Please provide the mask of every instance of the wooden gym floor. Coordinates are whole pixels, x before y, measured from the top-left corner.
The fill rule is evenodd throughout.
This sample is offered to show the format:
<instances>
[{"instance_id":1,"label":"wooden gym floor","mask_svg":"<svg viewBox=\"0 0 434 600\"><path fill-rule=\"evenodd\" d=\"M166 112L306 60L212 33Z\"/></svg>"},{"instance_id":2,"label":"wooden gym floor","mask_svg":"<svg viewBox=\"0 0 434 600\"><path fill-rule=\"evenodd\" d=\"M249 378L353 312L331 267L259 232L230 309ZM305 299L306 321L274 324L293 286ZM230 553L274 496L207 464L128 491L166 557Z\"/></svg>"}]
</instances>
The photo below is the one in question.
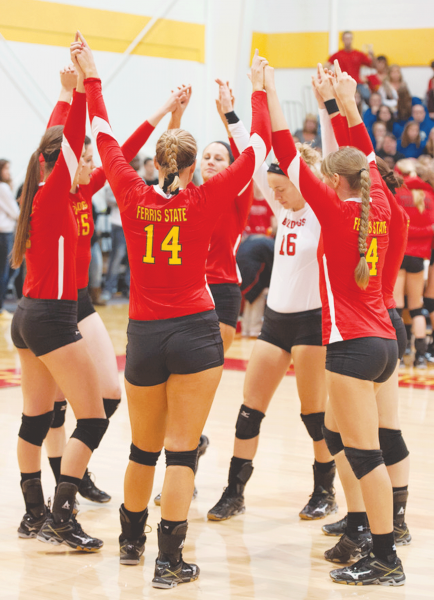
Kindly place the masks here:
<instances>
[{"instance_id":1,"label":"wooden gym floor","mask_svg":"<svg viewBox=\"0 0 434 600\"><path fill-rule=\"evenodd\" d=\"M54 547L32 540L19 540L16 530L24 512L16 455L16 444L22 404L19 383L19 364L10 339L9 323L1 322L0 330L0 600L136 600L142 598L205 599L320 600L361 599L426 599L434 597L433 584L430 580L434 549L434 369L414 374L406 368L401 375L400 406L402 429L411 452L412 464L407 520L413 537L412 545L398 549L408 578L406 585L399 588L342 586L332 583L327 573L335 566L323 559L323 552L338 540L321 534L321 525L345 515L345 502L339 480L336 487L340 513L324 520L311 522L301 521L298 514L312 490L312 455L311 444L299 416L300 409L294 377L284 377L262 425L259 453L254 461L255 470L246 490L246 514L221 523L207 521L206 514L219 498L227 479L228 466L232 452L235 420L241 403L245 361L250 354L254 341L237 338L229 354L229 369L225 369L205 431L212 443L201 461L197 477L198 498L191 505L185 559L200 564L201 575L198 581L169 591L155 590L150 586L157 549L156 526L160 517L159 508L151 504L148 523L153 529L148 535L144 560L139 567L120 566L118 558L118 508L122 501L123 477L129 454L130 434L125 395L100 447L91 460L90 470L96 474L98 486L112 494L112 501L105 505L94 504L81 498L79 520L85 531L103 539L106 544L100 553L91 555L67 550L66 546ZM113 304L100 310L119 356L124 356L126 342L127 304ZM43 486L47 497L53 494L54 481L45 455L43 461ZM164 464L161 458L157 467L154 494L160 491L164 473ZM69 434L74 426L72 411L68 408L66 425Z\"/></svg>"}]
</instances>

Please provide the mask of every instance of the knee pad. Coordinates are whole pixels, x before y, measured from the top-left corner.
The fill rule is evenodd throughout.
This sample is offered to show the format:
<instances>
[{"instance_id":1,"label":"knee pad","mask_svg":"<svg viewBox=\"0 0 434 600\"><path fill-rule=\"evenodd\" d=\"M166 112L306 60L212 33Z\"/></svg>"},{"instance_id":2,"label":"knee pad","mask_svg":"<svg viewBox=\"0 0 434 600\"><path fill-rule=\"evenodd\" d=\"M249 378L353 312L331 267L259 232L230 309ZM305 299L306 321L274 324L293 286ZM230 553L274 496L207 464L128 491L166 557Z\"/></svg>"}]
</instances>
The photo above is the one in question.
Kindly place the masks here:
<instances>
[{"instance_id":1,"label":"knee pad","mask_svg":"<svg viewBox=\"0 0 434 600\"><path fill-rule=\"evenodd\" d=\"M417 316L423 316L423 308L417 308L419 309L415 309L409 310L410 317L413 319L414 318Z\"/></svg>"},{"instance_id":2,"label":"knee pad","mask_svg":"<svg viewBox=\"0 0 434 600\"><path fill-rule=\"evenodd\" d=\"M54 411L48 411L50 412L35 416L29 416L22 414L22 421L18 436L25 441L36 446L41 447L44 440L50 428L53 418Z\"/></svg>"},{"instance_id":3,"label":"knee pad","mask_svg":"<svg viewBox=\"0 0 434 600\"><path fill-rule=\"evenodd\" d=\"M331 455L334 456L343 450L344 450L344 447L340 433L329 430L324 424L323 427L323 433L326 444Z\"/></svg>"},{"instance_id":4,"label":"knee pad","mask_svg":"<svg viewBox=\"0 0 434 600\"><path fill-rule=\"evenodd\" d=\"M54 414L53 419L51 424L51 428L59 428L63 426L65 422L65 418L67 405L67 401L65 400L54 403Z\"/></svg>"},{"instance_id":5,"label":"knee pad","mask_svg":"<svg viewBox=\"0 0 434 600\"><path fill-rule=\"evenodd\" d=\"M322 427L324 424L324 412L306 414L299 414L309 434L313 441L317 442L323 440L324 438Z\"/></svg>"},{"instance_id":6,"label":"knee pad","mask_svg":"<svg viewBox=\"0 0 434 600\"><path fill-rule=\"evenodd\" d=\"M103 404L107 419L111 418L111 417L116 411L121 401L121 399L107 399L103 398Z\"/></svg>"},{"instance_id":7,"label":"knee pad","mask_svg":"<svg viewBox=\"0 0 434 600\"><path fill-rule=\"evenodd\" d=\"M109 424L109 420L100 418L91 418L87 419L78 419L76 428L70 437L80 440L83 443L93 452L99 445L106 431Z\"/></svg>"},{"instance_id":8,"label":"knee pad","mask_svg":"<svg viewBox=\"0 0 434 600\"><path fill-rule=\"evenodd\" d=\"M430 313L434 312L434 298L423 297L424 303L424 308Z\"/></svg>"},{"instance_id":9,"label":"knee pad","mask_svg":"<svg viewBox=\"0 0 434 600\"><path fill-rule=\"evenodd\" d=\"M344 447L345 454L355 475L359 480L380 465L385 463L384 461L381 449L369 450L357 449L349 447Z\"/></svg>"},{"instance_id":10,"label":"knee pad","mask_svg":"<svg viewBox=\"0 0 434 600\"><path fill-rule=\"evenodd\" d=\"M147 466L155 467L159 457L161 453L161 450L157 452L151 452L143 451L133 444L131 444L130 451L129 460L136 463Z\"/></svg>"},{"instance_id":11,"label":"knee pad","mask_svg":"<svg viewBox=\"0 0 434 600\"><path fill-rule=\"evenodd\" d=\"M260 432L261 421L265 416L265 414L255 409L250 408L243 404L242 403L236 424L236 432L235 434L236 438L243 440L252 439L258 436Z\"/></svg>"},{"instance_id":12,"label":"knee pad","mask_svg":"<svg viewBox=\"0 0 434 600\"><path fill-rule=\"evenodd\" d=\"M401 430L396 430L384 428L379 428L379 433L380 447L383 453L384 462L386 466L391 466L405 459L410 454L402 436Z\"/></svg>"},{"instance_id":13,"label":"knee pad","mask_svg":"<svg viewBox=\"0 0 434 600\"><path fill-rule=\"evenodd\" d=\"M166 467L173 466L183 466L188 467L192 469L195 474L196 472L198 456L198 449L190 451L184 451L176 452L165 449L166 461Z\"/></svg>"}]
</instances>

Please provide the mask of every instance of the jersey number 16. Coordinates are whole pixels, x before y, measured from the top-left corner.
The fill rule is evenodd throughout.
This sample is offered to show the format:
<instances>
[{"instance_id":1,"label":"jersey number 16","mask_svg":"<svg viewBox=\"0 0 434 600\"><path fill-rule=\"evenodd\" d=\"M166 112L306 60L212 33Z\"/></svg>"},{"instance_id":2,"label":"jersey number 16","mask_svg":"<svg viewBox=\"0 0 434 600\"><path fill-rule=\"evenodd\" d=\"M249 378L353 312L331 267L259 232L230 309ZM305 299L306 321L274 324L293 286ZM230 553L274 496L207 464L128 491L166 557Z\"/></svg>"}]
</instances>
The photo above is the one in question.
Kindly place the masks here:
<instances>
[{"instance_id":1,"label":"jersey number 16","mask_svg":"<svg viewBox=\"0 0 434 600\"><path fill-rule=\"evenodd\" d=\"M281 247L279 253L281 255L285 255L285 237L286 237L286 255L290 256L294 256L296 251L296 246L295 241L297 238L297 234L295 233L288 233L286 236L284 235L282 241Z\"/></svg>"},{"instance_id":2,"label":"jersey number 16","mask_svg":"<svg viewBox=\"0 0 434 600\"><path fill-rule=\"evenodd\" d=\"M169 257L168 262L171 265L178 265L182 264L182 260L179 256L179 252L182 252L182 247L179 243L179 226L173 226L168 233L161 244L161 251L170 252L171 256ZM153 254L154 248L154 225L149 225L143 229L146 233L146 253L143 257L143 263L151 264L155 264L155 258Z\"/></svg>"}]
</instances>

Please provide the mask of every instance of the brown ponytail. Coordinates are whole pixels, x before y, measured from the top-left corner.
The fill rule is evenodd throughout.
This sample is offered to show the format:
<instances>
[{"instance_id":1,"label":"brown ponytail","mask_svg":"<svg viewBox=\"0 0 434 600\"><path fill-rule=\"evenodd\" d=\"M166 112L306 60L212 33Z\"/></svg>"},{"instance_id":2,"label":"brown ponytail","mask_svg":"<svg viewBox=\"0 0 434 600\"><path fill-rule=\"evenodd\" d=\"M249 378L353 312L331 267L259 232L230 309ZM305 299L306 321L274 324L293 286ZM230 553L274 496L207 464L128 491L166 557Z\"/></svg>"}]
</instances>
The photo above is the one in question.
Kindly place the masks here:
<instances>
[{"instance_id":1,"label":"brown ponytail","mask_svg":"<svg viewBox=\"0 0 434 600\"><path fill-rule=\"evenodd\" d=\"M403 178L396 172L390 169L388 165L381 157L377 156L376 159L378 169L381 176L390 191L395 194L396 189L403 186L404 182Z\"/></svg>"},{"instance_id":2,"label":"brown ponytail","mask_svg":"<svg viewBox=\"0 0 434 600\"><path fill-rule=\"evenodd\" d=\"M33 200L41 180L41 165L39 158L42 153L47 160L45 163L45 174L48 175L53 168L58 156L61 146L63 131L63 126L56 126L48 129L42 138L39 147L32 155L29 162L20 200L20 214L18 220L16 233L12 253L11 263L13 268L18 268L22 263L30 235L30 224L33 205Z\"/></svg>"},{"instance_id":3,"label":"brown ponytail","mask_svg":"<svg viewBox=\"0 0 434 600\"><path fill-rule=\"evenodd\" d=\"M369 229L370 195L370 191L371 181L369 171L369 166L366 156L359 150L353 147L345 147L331 153L323 159L321 166L321 171L325 176L330 177L334 174L338 174L347 180L351 190L361 195L361 206L360 223L358 241L358 250L360 257L354 273L356 283L361 289L365 289L368 285L370 276L369 269L366 259L367 244L366 241Z\"/></svg>"},{"instance_id":4,"label":"brown ponytail","mask_svg":"<svg viewBox=\"0 0 434 600\"><path fill-rule=\"evenodd\" d=\"M165 178L163 190L170 193L176 193L180 185L179 173L193 164L196 158L197 150L197 146L195 141L191 134L181 129L174 129L166 132L159 138L156 148L156 159L164 174Z\"/></svg>"}]
</instances>

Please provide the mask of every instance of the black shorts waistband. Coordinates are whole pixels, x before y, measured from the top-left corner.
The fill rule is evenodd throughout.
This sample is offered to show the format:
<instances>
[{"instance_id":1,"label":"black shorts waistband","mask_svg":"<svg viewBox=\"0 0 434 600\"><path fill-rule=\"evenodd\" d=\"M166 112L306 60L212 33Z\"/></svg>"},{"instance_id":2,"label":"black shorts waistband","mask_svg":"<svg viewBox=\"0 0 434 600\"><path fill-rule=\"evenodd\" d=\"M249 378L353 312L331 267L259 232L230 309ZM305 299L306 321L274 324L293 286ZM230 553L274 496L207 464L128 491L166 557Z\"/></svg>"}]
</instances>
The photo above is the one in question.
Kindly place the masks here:
<instances>
[{"instance_id":1,"label":"black shorts waistband","mask_svg":"<svg viewBox=\"0 0 434 600\"><path fill-rule=\"evenodd\" d=\"M77 306L77 300L70 300L60 299L62 300L54 299L41 299L37 298L35 299L24 296L23 295L20 301L20 306L23 308L27 308L33 306L58 306L62 305L66 307L70 307L73 308Z\"/></svg>"},{"instance_id":2,"label":"black shorts waistband","mask_svg":"<svg viewBox=\"0 0 434 600\"><path fill-rule=\"evenodd\" d=\"M216 312L213 308L212 310L200 312L182 316L165 319L147 320L137 320L129 318L129 322L133 325L139 325L141 324L150 326L155 323L157 327L159 323L160 324L168 324L166 325L175 324L182 324L185 322L193 322L196 320L203 320L203 318L214 315L216 316Z\"/></svg>"},{"instance_id":3,"label":"black shorts waistband","mask_svg":"<svg viewBox=\"0 0 434 600\"><path fill-rule=\"evenodd\" d=\"M304 311L289 313L282 313L275 311L266 304L267 317L278 320L282 320L282 318L287 318L288 320L293 319L298 320L304 318L317 316L322 314L322 307L315 309Z\"/></svg>"}]
</instances>

